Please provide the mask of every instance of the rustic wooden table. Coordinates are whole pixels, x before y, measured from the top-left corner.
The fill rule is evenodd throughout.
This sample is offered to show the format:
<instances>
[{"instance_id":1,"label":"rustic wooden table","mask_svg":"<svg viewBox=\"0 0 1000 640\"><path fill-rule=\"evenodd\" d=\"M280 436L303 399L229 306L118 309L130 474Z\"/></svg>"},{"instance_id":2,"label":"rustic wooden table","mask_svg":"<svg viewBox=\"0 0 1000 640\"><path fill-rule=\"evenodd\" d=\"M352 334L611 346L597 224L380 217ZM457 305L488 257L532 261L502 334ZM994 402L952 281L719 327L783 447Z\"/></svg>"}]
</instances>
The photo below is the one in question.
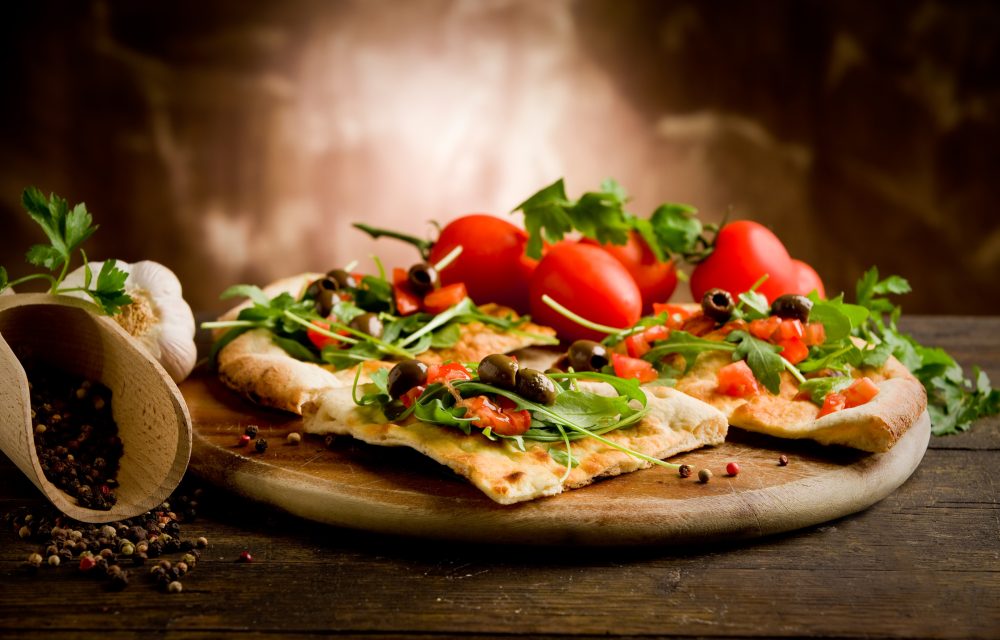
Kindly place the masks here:
<instances>
[{"instance_id":1,"label":"rustic wooden table","mask_svg":"<svg viewBox=\"0 0 1000 640\"><path fill-rule=\"evenodd\" d=\"M754 541L688 548L518 548L483 545L468 546L382 536L315 525L237 499L209 486L201 497L199 518L183 526L183 537L207 536L209 545L197 567L183 579L183 594L163 594L141 574L123 592L111 592L69 564L26 574L21 564L37 546L20 540L8 527L0 530L0 637L126 637L323 636L411 638L460 635L468 638L531 637L775 637L779 636L1000 638L1000 483L992 477L1000 468L1000 418L982 419L969 434L933 439L925 458L911 479L888 498L864 512L816 527ZM1000 384L1000 318L910 318L905 327L924 343L944 347L967 367L978 363ZM42 508L40 494L0 455L0 513L22 506ZM235 561L244 549L254 554L251 564Z\"/></svg>"}]
</instances>

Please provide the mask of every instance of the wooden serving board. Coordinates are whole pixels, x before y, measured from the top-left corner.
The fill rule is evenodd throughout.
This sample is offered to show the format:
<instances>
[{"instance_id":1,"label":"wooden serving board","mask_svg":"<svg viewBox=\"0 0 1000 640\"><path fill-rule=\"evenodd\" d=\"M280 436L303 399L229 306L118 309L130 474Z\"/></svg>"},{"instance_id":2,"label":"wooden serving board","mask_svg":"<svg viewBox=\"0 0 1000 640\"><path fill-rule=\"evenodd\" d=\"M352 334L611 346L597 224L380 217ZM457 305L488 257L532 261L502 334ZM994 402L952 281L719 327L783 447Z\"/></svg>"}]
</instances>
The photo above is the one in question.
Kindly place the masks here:
<instances>
[{"instance_id":1,"label":"wooden serving board","mask_svg":"<svg viewBox=\"0 0 1000 640\"><path fill-rule=\"evenodd\" d=\"M597 482L591 486L510 507L496 504L450 470L409 449L370 446L341 435L328 448L322 438L304 434L300 445L286 443L286 435L302 429L298 416L263 409L237 396L210 375L200 370L180 386L192 416L194 436L191 470L214 484L313 521L376 532L493 543L606 545L675 544L758 537L816 524L865 509L890 494L910 476L924 455L931 432L926 412L888 454L868 454L844 448L775 439L731 429L726 444L676 456L672 460L711 470L715 476L706 484L659 467ZM237 441L251 423L270 444L263 454ZM725 476L725 465L736 460L742 469L737 477ZM790 458L787 467L777 465L782 453Z\"/></svg>"}]
</instances>

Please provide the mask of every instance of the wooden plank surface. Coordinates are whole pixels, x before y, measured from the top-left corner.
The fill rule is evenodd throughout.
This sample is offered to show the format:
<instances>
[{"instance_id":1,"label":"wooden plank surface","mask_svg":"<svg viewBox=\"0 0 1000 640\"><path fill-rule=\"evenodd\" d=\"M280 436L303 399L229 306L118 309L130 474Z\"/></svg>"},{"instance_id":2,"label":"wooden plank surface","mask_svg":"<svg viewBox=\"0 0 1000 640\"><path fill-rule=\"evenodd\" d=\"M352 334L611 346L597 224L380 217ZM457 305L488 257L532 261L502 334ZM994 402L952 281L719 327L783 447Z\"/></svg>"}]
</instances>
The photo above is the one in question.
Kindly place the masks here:
<instances>
[{"instance_id":1,"label":"wooden plank surface","mask_svg":"<svg viewBox=\"0 0 1000 640\"><path fill-rule=\"evenodd\" d=\"M414 638L461 635L468 638L549 637L597 637L644 638L666 636L747 638L808 636L886 638L911 637L1000 638L1000 509L996 471L1000 466L1000 419L982 420L971 434L935 439L915 474L892 495L863 512L819 526L753 541L720 543L676 549L653 546L612 549L448 543L360 532L310 523L209 488L202 499L201 518L183 526L184 537L207 536L211 543L197 569L184 578L185 593L166 596L140 578L122 593L110 593L67 566L26 577L17 567L34 547L20 542L8 529L0 530L0 637L126 637L137 635L165 638L322 636ZM1000 319L910 318L908 327L922 341L949 349L966 365L979 363L1000 382ZM0 510L39 502L37 491L6 460L0 466ZM244 548L256 556L251 565L234 562Z\"/></svg>"},{"instance_id":2,"label":"wooden plank surface","mask_svg":"<svg viewBox=\"0 0 1000 640\"><path fill-rule=\"evenodd\" d=\"M210 373L201 370L180 386L191 412L195 439L190 470L207 482L318 522L378 532L491 543L607 545L636 544L677 544L757 537L815 524L862 510L892 492L909 477L925 453L930 433L930 421L925 414L888 453L873 455L841 447L827 447L806 441L791 442L732 429L721 446L703 448L671 458L671 462L689 464L694 470L709 469L715 475L709 483L680 478L674 470L653 468L608 479L556 496L515 505L500 506L440 465L409 449L371 446L343 436L327 447L320 436L307 435L297 447L286 443L288 433L302 433L301 420L286 413L265 410L235 395ZM273 444L263 452L236 444L248 423L259 427L258 435ZM729 461L738 461L742 471L733 478L724 471ZM787 466L777 464L781 454L791 460Z\"/></svg>"}]
</instances>

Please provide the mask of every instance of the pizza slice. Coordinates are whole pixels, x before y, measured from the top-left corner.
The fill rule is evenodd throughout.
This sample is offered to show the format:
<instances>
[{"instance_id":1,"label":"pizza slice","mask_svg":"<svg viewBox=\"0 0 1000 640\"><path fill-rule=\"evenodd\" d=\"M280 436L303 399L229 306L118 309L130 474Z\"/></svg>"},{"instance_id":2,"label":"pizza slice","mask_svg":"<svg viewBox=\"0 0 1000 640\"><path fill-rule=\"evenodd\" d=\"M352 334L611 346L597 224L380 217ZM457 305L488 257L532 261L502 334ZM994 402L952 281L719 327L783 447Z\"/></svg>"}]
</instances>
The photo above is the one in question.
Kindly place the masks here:
<instances>
[{"instance_id":1,"label":"pizza slice","mask_svg":"<svg viewBox=\"0 0 1000 640\"><path fill-rule=\"evenodd\" d=\"M394 284L376 276L357 276L338 269L327 274L306 273L276 281L262 289L244 285L233 286L223 297L242 295L249 299L225 313L216 321L202 325L215 331L212 358L224 384L258 403L300 414L310 395L320 388L341 386L357 365L412 358L433 364L448 361L474 362L491 353L504 353L532 345L557 344L553 330L527 321L508 308L493 304L475 306L465 295L453 296L447 306L426 306L400 281Z\"/></svg>"},{"instance_id":2,"label":"pizza slice","mask_svg":"<svg viewBox=\"0 0 1000 640\"><path fill-rule=\"evenodd\" d=\"M454 470L497 503L509 505L588 485L597 478L618 475L657 465L678 470L679 466L662 460L675 454L724 442L728 426L724 415L710 406L673 389L659 386L640 388L637 382L599 374L547 374L521 367L506 355L490 355L477 366L454 363L427 366L417 361L403 361L389 368L368 367L349 385L325 388L303 406L303 427L307 433L348 435L376 446L407 446Z\"/></svg>"},{"instance_id":3,"label":"pizza slice","mask_svg":"<svg viewBox=\"0 0 1000 640\"><path fill-rule=\"evenodd\" d=\"M636 326L609 336L602 344L585 341L572 344L564 362L578 369L601 369L648 383L668 381L678 390L722 410L732 426L781 438L810 439L826 444L837 444L872 452L887 452L927 408L925 387L894 357L888 344L862 338L869 310L837 299L826 300L798 295L781 296L770 306L765 298L751 291L734 300L729 293L718 289L707 292L701 305L656 305L657 315L644 319Z\"/></svg>"}]
</instances>

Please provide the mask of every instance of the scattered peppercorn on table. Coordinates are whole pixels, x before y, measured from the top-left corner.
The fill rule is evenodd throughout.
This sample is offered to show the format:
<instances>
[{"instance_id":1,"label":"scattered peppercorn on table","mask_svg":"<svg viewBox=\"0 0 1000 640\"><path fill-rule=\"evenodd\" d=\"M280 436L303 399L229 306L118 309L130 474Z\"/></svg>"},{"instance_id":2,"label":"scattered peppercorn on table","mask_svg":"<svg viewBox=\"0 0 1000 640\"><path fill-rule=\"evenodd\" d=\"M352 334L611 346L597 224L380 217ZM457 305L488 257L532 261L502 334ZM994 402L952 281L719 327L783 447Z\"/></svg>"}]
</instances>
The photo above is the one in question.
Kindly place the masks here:
<instances>
[{"instance_id":1,"label":"scattered peppercorn on table","mask_svg":"<svg viewBox=\"0 0 1000 640\"><path fill-rule=\"evenodd\" d=\"M32 540L32 525L49 509L36 490L7 459L0 459L0 513L18 514L0 530L0 637L119 637L145 635L178 637L324 635L379 637L452 636L485 637L676 636L997 637L1000 633L1000 534L996 469L1000 467L1000 418L981 419L971 432L933 440L915 474L889 497L861 513L810 528L748 542L679 547L510 546L486 543L460 544L339 529L300 520L190 479L183 485L184 498L156 515L168 542L141 566L132 560L119 563L128 578L91 573L102 551L82 565L80 559L49 561L47 540ZM964 366L980 365L995 381L1000 379L1000 318L911 317L904 327L923 343L945 348ZM123 528L113 553L150 547L150 531ZM119 536L97 528L93 535L109 544ZM744 466L735 470L745 482L750 471ZM25 526L24 514L38 514Z\"/></svg>"}]
</instances>

